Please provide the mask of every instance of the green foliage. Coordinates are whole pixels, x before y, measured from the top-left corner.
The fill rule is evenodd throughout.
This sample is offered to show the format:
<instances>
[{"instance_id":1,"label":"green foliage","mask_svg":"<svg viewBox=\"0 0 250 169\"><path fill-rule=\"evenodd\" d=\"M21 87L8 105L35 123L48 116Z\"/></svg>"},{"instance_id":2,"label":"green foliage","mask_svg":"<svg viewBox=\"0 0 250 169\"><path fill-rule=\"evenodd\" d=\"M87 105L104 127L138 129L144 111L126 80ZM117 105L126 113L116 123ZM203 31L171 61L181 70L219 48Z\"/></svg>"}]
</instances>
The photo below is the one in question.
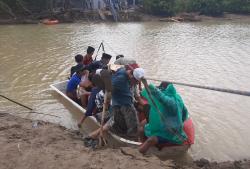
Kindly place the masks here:
<instances>
[{"instance_id":1,"label":"green foliage","mask_svg":"<svg viewBox=\"0 0 250 169\"><path fill-rule=\"evenodd\" d=\"M218 16L223 14L223 5L222 0L189 0L188 7L188 11L193 12L200 12L201 14L214 16Z\"/></svg>"},{"instance_id":2,"label":"green foliage","mask_svg":"<svg viewBox=\"0 0 250 169\"><path fill-rule=\"evenodd\" d=\"M18 13L18 14L27 12L28 11L37 12L41 12L48 9L48 4L49 4L51 0L0 0L0 5L1 3L1 2L9 7L14 13ZM5 11L3 10L0 6L0 10L1 10Z\"/></svg>"},{"instance_id":3,"label":"green foliage","mask_svg":"<svg viewBox=\"0 0 250 169\"><path fill-rule=\"evenodd\" d=\"M143 4L144 10L148 13L156 15L171 16L177 13L184 12L198 12L202 14L207 15L218 16L223 14L223 12L250 14L250 0L138 0L139 4ZM0 0L0 13L8 13L12 15L17 14L24 14L30 11L30 12L34 13L38 13L51 10L55 3L59 2L67 4L71 4L68 2L71 0Z\"/></svg>"},{"instance_id":4,"label":"green foliage","mask_svg":"<svg viewBox=\"0 0 250 169\"><path fill-rule=\"evenodd\" d=\"M223 2L225 9L225 11L235 13L244 13L248 14L246 13L250 14L250 0L224 0Z\"/></svg>"},{"instance_id":5,"label":"green foliage","mask_svg":"<svg viewBox=\"0 0 250 169\"><path fill-rule=\"evenodd\" d=\"M175 4L175 0L144 0L143 3L145 11L152 14L159 15L167 15L169 16L174 15L175 11L174 12Z\"/></svg>"},{"instance_id":6,"label":"green foliage","mask_svg":"<svg viewBox=\"0 0 250 169\"><path fill-rule=\"evenodd\" d=\"M198 12L201 14L215 16L219 16L223 14L223 12L242 13L250 13L250 0L144 0L143 3L145 11L152 14L161 15L172 15L176 13L185 12Z\"/></svg>"},{"instance_id":7,"label":"green foliage","mask_svg":"<svg viewBox=\"0 0 250 169\"><path fill-rule=\"evenodd\" d=\"M177 13L182 12L186 12L187 10L188 5L189 1L187 0L176 0L175 3L175 12Z\"/></svg>"}]
</instances>

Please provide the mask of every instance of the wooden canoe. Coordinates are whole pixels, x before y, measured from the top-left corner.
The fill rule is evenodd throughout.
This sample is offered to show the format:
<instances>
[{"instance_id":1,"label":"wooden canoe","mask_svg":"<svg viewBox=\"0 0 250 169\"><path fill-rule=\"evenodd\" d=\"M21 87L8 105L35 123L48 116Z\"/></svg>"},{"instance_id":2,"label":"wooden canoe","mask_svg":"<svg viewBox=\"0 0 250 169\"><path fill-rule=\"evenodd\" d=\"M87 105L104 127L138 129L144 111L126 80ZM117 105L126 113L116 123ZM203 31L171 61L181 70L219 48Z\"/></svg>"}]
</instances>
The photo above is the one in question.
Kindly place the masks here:
<instances>
[{"instance_id":1,"label":"wooden canoe","mask_svg":"<svg viewBox=\"0 0 250 169\"><path fill-rule=\"evenodd\" d=\"M76 114L80 117L81 114L85 113L86 110L82 107L69 98L65 93L66 91L67 81L62 81L64 82L60 82L50 85L50 86L55 92L59 97L55 97L58 99L64 104L66 108L70 110L72 113ZM175 154L185 153L189 149L191 145L187 144L185 145L169 145L160 149L155 147L150 148L149 152L147 153L152 153L158 156L160 156L164 157L169 155L171 156ZM108 141L110 141L112 147L122 147L127 146L131 147L138 148L142 143L126 139L119 136L111 132L109 132L109 136ZM89 133L97 129L100 125L98 121L92 116L91 116L86 119L82 125L82 128L85 130L83 131Z\"/></svg>"}]
</instances>

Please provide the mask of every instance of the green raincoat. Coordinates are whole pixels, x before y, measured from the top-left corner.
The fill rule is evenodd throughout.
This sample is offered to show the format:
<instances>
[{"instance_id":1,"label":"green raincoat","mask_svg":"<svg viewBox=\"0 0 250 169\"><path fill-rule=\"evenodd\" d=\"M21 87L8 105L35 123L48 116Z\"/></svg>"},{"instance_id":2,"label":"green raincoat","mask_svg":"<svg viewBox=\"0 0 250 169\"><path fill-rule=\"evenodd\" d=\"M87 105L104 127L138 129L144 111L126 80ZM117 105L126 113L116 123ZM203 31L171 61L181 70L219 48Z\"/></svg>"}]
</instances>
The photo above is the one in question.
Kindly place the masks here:
<instances>
[{"instance_id":1,"label":"green raincoat","mask_svg":"<svg viewBox=\"0 0 250 169\"><path fill-rule=\"evenodd\" d=\"M142 92L142 96L146 98L151 106L150 111L149 117L149 121L145 126L144 132L147 137L155 136L159 136L166 139L167 140L172 143L178 144L182 144L185 139L186 141L187 137L183 129L183 123L188 117L188 112L184 104L182 99L174 87L173 84L169 84L167 88L162 90L160 90L153 85L151 83L149 86L149 90L151 91L152 97L156 104L160 113L159 112L152 102L148 95L148 94L145 89Z\"/></svg>"}]
</instances>

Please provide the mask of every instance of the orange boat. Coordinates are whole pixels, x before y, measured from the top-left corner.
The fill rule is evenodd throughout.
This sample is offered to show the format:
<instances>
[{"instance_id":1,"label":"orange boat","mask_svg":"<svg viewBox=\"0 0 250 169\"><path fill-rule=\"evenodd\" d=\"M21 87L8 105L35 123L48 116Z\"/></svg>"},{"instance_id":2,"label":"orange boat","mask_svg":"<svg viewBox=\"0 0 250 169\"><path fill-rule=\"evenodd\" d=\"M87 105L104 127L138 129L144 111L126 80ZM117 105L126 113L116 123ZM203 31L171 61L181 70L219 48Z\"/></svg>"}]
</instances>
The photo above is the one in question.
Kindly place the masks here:
<instances>
[{"instance_id":1,"label":"orange boat","mask_svg":"<svg viewBox=\"0 0 250 169\"><path fill-rule=\"evenodd\" d=\"M46 19L41 22L46 25L51 25L58 24L60 22L58 20L54 19L55 20Z\"/></svg>"}]
</instances>

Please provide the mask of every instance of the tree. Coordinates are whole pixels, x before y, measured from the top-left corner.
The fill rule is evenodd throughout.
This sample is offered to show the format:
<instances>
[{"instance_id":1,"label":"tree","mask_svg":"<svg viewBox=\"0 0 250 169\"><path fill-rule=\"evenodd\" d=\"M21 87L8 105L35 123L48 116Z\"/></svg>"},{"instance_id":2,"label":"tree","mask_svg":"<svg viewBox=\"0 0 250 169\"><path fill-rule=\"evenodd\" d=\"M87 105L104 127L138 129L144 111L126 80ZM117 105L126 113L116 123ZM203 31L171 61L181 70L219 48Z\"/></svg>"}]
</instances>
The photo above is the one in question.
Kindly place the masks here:
<instances>
[{"instance_id":1,"label":"tree","mask_svg":"<svg viewBox=\"0 0 250 169\"><path fill-rule=\"evenodd\" d=\"M175 0L144 0L144 3L143 3L145 11L150 13L152 14L159 15L163 15L170 16L174 15L175 11L174 10L175 4Z\"/></svg>"},{"instance_id":2,"label":"tree","mask_svg":"<svg viewBox=\"0 0 250 169\"><path fill-rule=\"evenodd\" d=\"M224 0L223 3L225 7L225 11L235 13L243 13L250 14L250 0Z\"/></svg>"},{"instance_id":3,"label":"tree","mask_svg":"<svg viewBox=\"0 0 250 169\"><path fill-rule=\"evenodd\" d=\"M222 0L189 0L188 7L188 11L191 12L200 12L200 14L215 16L218 16L223 14L223 5Z\"/></svg>"}]
</instances>

